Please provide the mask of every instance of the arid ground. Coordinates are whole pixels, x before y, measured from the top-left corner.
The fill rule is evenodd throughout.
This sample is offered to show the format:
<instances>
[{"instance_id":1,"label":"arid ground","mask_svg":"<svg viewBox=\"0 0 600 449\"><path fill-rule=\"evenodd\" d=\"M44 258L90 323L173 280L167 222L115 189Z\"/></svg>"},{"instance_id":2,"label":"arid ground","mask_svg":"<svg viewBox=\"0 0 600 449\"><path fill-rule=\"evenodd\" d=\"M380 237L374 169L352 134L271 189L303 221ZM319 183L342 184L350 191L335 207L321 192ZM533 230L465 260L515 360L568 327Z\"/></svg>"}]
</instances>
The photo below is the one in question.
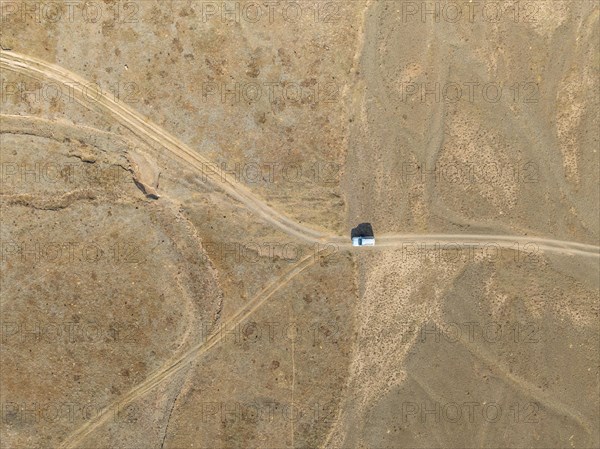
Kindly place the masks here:
<instances>
[{"instance_id":1,"label":"arid ground","mask_svg":"<svg viewBox=\"0 0 600 449\"><path fill-rule=\"evenodd\" d=\"M189 0L0 1L0 126L1 448L244 449L600 448L600 250L599 246L600 12L597 0L412 1L396 0L209 1ZM350 233L359 223L370 223L375 233L375 247L352 247Z\"/></svg>"}]
</instances>

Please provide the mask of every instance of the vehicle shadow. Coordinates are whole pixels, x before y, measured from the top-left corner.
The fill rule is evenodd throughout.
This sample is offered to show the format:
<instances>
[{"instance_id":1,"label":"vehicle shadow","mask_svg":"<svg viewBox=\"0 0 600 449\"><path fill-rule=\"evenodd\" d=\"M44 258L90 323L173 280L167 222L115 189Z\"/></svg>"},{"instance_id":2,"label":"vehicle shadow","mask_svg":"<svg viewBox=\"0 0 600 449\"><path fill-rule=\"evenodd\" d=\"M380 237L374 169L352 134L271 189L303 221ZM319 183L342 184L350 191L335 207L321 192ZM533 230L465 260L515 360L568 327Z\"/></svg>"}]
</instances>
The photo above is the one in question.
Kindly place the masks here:
<instances>
[{"instance_id":1,"label":"vehicle shadow","mask_svg":"<svg viewBox=\"0 0 600 449\"><path fill-rule=\"evenodd\" d=\"M374 237L374 234L372 226L370 223L362 223L357 226L351 230L351 238L358 237Z\"/></svg>"}]
</instances>

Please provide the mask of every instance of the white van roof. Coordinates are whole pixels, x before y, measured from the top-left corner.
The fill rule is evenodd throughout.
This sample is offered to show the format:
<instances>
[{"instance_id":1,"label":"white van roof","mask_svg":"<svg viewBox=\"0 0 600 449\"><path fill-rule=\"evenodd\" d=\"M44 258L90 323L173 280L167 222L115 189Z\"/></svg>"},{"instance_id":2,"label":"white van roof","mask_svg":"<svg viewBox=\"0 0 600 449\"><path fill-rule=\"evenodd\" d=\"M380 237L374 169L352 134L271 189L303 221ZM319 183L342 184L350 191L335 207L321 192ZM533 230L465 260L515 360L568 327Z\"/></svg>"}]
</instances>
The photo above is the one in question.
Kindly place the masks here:
<instances>
[{"instance_id":1,"label":"white van roof","mask_svg":"<svg viewBox=\"0 0 600 449\"><path fill-rule=\"evenodd\" d=\"M375 244L375 240L373 236L361 236L357 237L353 237L352 240L353 246L374 246Z\"/></svg>"}]
</instances>

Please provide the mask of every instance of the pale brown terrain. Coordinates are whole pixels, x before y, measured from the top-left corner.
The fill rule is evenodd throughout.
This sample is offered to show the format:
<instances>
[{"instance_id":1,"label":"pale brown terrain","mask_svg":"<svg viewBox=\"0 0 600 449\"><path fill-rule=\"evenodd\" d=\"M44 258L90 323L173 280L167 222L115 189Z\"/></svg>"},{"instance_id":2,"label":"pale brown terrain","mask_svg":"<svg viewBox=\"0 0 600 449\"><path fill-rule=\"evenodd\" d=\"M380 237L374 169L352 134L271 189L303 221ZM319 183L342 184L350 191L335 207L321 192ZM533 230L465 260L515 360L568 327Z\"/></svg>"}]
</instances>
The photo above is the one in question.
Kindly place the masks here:
<instances>
[{"instance_id":1,"label":"pale brown terrain","mask_svg":"<svg viewBox=\"0 0 600 449\"><path fill-rule=\"evenodd\" d=\"M1 448L243 449L600 448L599 81L599 6L593 1L476 2L379 0L274 2L173 0L165 1L17 2L1 0L0 196ZM366 221L375 229L376 247L352 247L349 230Z\"/></svg>"}]
</instances>

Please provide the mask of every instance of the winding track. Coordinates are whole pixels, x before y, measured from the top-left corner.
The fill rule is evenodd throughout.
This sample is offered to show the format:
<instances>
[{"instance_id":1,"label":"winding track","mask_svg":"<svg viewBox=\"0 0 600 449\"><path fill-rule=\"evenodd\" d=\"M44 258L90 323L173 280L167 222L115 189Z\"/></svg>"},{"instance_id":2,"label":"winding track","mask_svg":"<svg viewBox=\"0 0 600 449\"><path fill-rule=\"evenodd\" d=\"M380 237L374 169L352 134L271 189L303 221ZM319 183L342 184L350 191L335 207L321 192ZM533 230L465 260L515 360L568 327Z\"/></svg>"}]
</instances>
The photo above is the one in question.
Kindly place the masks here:
<instances>
[{"instance_id":1,"label":"winding track","mask_svg":"<svg viewBox=\"0 0 600 449\"><path fill-rule=\"evenodd\" d=\"M131 108L112 99L104 93L94 92L95 99L90 99L90 89L86 88L92 83L69 71L39 59L8 51L0 50L0 67L13 71L24 73L37 79L50 79L62 85L73 92L77 101L85 107L98 106L144 141L157 143L165 148L172 154L203 173L215 164L192 150L191 148ZM288 234L309 242L325 242L336 238L332 235L306 227L295 222L258 199L251 191L241 184L233 184L228 180L216 183L213 179L213 183L263 218Z\"/></svg>"},{"instance_id":2,"label":"winding track","mask_svg":"<svg viewBox=\"0 0 600 449\"><path fill-rule=\"evenodd\" d=\"M461 245L489 244L514 249L515 243L524 245L528 243L536 244L538 249L572 255L600 257L600 246L534 237L461 234L456 235L440 234L412 235L392 234L378 237L378 248L396 248L415 243L453 243ZM188 146L132 109L113 100L103 94L99 94L94 103L143 140L160 144L176 157L203 173L213 163L195 152ZM227 181L217 182L208 178L211 182L277 228L306 242L334 244L338 247L352 248L346 238L310 228L295 222L262 201L244 186ZM38 59L13 52L0 50L0 67L13 71L24 73L37 79L49 78L73 90L77 101L86 107L91 105L85 89L88 82L72 72ZM221 341L223 332L210 335L206 342L201 342L180 357L168 362L166 367L155 372L116 402L107 407L106 411L115 410L143 395L167 378L183 369L198 356L204 353ZM316 261L317 257L307 256L276 281L262 290L244 307L225 322L225 329L231 330L255 311L276 292ZM74 432L61 444L62 448L73 448L108 419L110 413L102 413L94 420L89 421Z\"/></svg>"},{"instance_id":3,"label":"winding track","mask_svg":"<svg viewBox=\"0 0 600 449\"><path fill-rule=\"evenodd\" d=\"M65 69L36 58L5 50L0 50L0 67L13 71L24 73L37 79L50 79L73 91L77 101L85 107L98 106L144 141L156 143L167 149L173 156L195 168L201 173L207 174L206 170L215 165L210 161L133 109L112 99L104 93L96 92L96 98L90 100L87 88L91 83L78 75ZM533 242L540 250L571 255L600 257L600 247L594 245L529 236L486 235L466 234L451 235L441 234L412 235L407 234L378 235L376 248L399 248L409 243L456 243L461 245L480 244L489 244L507 248L514 248L516 243L523 245ZM320 230L313 229L296 222L270 206L256 196L242 184L232 182L228 179L217 181L206 176L211 183L242 203L255 213L287 234L309 243L333 244L340 248L353 248L346 237L336 235Z\"/></svg>"},{"instance_id":4,"label":"winding track","mask_svg":"<svg viewBox=\"0 0 600 449\"><path fill-rule=\"evenodd\" d=\"M58 448L64 449L77 447L87 436L113 416L115 412L123 408L137 398L142 396L168 378L190 365L196 358L209 350L222 340L230 331L234 330L236 326L250 316L275 293L290 282L300 273L314 264L322 254L318 254L306 256L299 262L285 272L282 276L259 292L243 307L234 315L227 320L218 331L210 335L206 340L197 344L181 356L166 363L164 368L159 369L124 395L117 401L108 406L94 417L69 435Z\"/></svg>"}]
</instances>

